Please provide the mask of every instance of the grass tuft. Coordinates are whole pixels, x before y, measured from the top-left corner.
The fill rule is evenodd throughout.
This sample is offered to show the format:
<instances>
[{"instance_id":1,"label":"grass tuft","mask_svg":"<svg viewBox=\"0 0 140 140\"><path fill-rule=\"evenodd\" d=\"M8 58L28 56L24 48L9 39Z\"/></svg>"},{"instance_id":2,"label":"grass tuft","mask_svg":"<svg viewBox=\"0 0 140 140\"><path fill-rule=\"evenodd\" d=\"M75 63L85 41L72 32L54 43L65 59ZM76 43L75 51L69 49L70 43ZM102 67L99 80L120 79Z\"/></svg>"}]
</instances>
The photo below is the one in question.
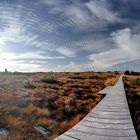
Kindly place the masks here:
<instances>
[{"instance_id":1,"label":"grass tuft","mask_svg":"<svg viewBox=\"0 0 140 140\"><path fill-rule=\"evenodd\" d=\"M132 80L132 84L139 85L140 85L140 79L139 78L135 78L137 79Z\"/></svg>"}]
</instances>

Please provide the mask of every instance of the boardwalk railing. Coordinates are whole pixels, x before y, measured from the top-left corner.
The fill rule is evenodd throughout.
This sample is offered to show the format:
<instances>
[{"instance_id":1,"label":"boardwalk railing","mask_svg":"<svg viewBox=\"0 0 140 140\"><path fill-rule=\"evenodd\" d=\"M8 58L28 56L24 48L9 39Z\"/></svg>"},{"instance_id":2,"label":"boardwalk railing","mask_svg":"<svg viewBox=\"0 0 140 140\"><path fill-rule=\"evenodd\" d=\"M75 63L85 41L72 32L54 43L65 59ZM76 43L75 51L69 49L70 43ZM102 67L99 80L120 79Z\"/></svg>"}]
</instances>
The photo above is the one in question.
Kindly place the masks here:
<instances>
[{"instance_id":1,"label":"boardwalk railing","mask_svg":"<svg viewBox=\"0 0 140 140\"><path fill-rule=\"evenodd\" d=\"M56 138L55 140L138 140L136 134L132 121L125 93L122 78L121 76L115 86L110 86L101 91L100 94L106 94L106 95L103 99L87 116L76 125L63 134Z\"/></svg>"}]
</instances>

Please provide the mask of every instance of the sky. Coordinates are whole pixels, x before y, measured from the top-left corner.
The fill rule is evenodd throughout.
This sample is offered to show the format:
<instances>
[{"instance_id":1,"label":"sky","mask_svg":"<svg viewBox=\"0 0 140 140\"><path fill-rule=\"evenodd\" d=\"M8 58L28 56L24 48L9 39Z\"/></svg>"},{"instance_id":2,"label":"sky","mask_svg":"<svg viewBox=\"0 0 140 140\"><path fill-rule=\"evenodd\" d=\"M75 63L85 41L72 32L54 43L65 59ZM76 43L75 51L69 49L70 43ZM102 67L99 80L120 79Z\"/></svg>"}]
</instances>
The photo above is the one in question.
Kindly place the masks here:
<instances>
[{"instance_id":1,"label":"sky","mask_svg":"<svg viewBox=\"0 0 140 140\"><path fill-rule=\"evenodd\" d=\"M10 71L32 72L41 71L95 71L118 70L127 70L125 69L140 71L140 0L0 0L0 71L2 71L6 68Z\"/></svg>"}]
</instances>

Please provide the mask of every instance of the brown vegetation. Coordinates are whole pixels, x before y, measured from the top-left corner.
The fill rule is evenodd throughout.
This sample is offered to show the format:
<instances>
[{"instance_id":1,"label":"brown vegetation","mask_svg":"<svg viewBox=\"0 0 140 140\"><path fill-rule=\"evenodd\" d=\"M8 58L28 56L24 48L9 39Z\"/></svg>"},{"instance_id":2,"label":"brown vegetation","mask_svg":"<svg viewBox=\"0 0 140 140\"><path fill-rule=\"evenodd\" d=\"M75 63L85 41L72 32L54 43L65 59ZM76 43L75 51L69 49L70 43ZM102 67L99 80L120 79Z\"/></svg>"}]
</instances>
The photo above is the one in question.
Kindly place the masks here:
<instances>
[{"instance_id":1,"label":"brown vegetation","mask_svg":"<svg viewBox=\"0 0 140 140\"><path fill-rule=\"evenodd\" d=\"M127 75L124 77L124 81L126 93L127 97L130 110L132 118L137 134L139 139L140 139L140 78L139 76Z\"/></svg>"},{"instance_id":2,"label":"brown vegetation","mask_svg":"<svg viewBox=\"0 0 140 140\"><path fill-rule=\"evenodd\" d=\"M7 136L6 140L26 140L24 139L33 140L41 140L48 139L50 140L63 133L70 128L80 121L88 112L100 102L103 97L97 93L106 86L115 84L117 77L116 79L117 74L109 72L104 73L102 72L98 73L90 72L84 72L82 73L38 73L28 76L22 76L25 82L22 84L24 87L21 86L22 89L27 90L28 94L23 96L17 94L22 91L17 88L16 93L7 94L9 98L5 99L3 103L1 103L1 110L3 111L0 115L0 121L4 124L0 126L5 128L9 131L9 135ZM38 131L34 126L38 126L44 128L49 132L45 134ZM18 79L20 78L18 75Z\"/></svg>"}]
</instances>

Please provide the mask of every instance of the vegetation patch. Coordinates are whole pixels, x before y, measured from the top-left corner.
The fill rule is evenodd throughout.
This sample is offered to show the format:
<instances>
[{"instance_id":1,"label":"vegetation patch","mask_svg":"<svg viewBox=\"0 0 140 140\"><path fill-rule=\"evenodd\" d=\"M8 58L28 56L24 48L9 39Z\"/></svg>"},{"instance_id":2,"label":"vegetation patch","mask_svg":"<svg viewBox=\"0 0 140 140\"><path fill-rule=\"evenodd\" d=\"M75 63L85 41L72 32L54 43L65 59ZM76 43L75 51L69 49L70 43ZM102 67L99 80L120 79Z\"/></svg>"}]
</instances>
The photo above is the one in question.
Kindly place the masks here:
<instances>
[{"instance_id":1,"label":"vegetation patch","mask_svg":"<svg viewBox=\"0 0 140 140\"><path fill-rule=\"evenodd\" d=\"M134 74L134 76L130 76L130 75L128 76L124 76L126 77L122 80L124 80L124 84L127 97L128 103L130 110L131 115L133 122L138 138L139 140L140 138L140 85L139 87L140 83L140 80L138 76L137 75L137 79Z\"/></svg>"},{"instance_id":2,"label":"vegetation patch","mask_svg":"<svg viewBox=\"0 0 140 140\"><path fill-rule=\"evenodd\" d=\"M139 85L140 85L140 79L138 78L133 80L132 79L132 84Z\"/></svg>"},{"instance_id":3,"label":"vegetation patch","mask_svg":"<svg viewBox=\"0 0 140 140\"><path fill-rule=\"evenodd\" d=\"M78 76L72 76L68 78L75 79L88 79L86 77Z\"/></svg>"},{"instance_id":4,"label":"vegetation patch","mask_svg":"<svg viewBox=\"0 0 140 140\"><path fill-rule=\"evenodd\" d=\"M104 87L107 80L112 78L116 80L116 74L112 73L101 73L85 72L73 73L75 72L69 73L58 73L49 72L47 73L36 73L33 75L28 76L24 74L25 75L14 75L14 77L9 75L7 76L1 76L2 81L6 80L6 81L1 88L0 101L1 108L0 109L0 128L8 130L8 135L3 139L0 138L0 140L43 140L47 139L48 140L52 140L72 127L80 121L83 117L89 113L91 109L96 106L96 104L100 102L103 97L102 95L98 95L98 91L99 91ZM22 86L23 86L29 94L21 96L18 99L16 95L20 95ZM17 80L19 80L21 84L21 88L16 86L13 90L13 86L8 86L12 84L14 87L17 83ZM108 83L112 85L112 80Z\"/></svg>"},{"instance_id":5,"label":"vegetation patch","mask_svg":"<svg viewBox=\"0 0 140 140\"><path fill-rule=\"evenodd\" d=\"M94 75L96 76L90 76L89 79L99 79L101 77Z\"/></svg>"},{"instance_id":6,"label":"vegetation patch","mask_svg":"<svg viewBox=\"0 0 140 140\"><path fill-rule=\"evenodd\" d=\"M59 84L59 81L53 78L49 78L45 79L40 80L45 83L52 84Z\"/></svg>"}]
</instances>

